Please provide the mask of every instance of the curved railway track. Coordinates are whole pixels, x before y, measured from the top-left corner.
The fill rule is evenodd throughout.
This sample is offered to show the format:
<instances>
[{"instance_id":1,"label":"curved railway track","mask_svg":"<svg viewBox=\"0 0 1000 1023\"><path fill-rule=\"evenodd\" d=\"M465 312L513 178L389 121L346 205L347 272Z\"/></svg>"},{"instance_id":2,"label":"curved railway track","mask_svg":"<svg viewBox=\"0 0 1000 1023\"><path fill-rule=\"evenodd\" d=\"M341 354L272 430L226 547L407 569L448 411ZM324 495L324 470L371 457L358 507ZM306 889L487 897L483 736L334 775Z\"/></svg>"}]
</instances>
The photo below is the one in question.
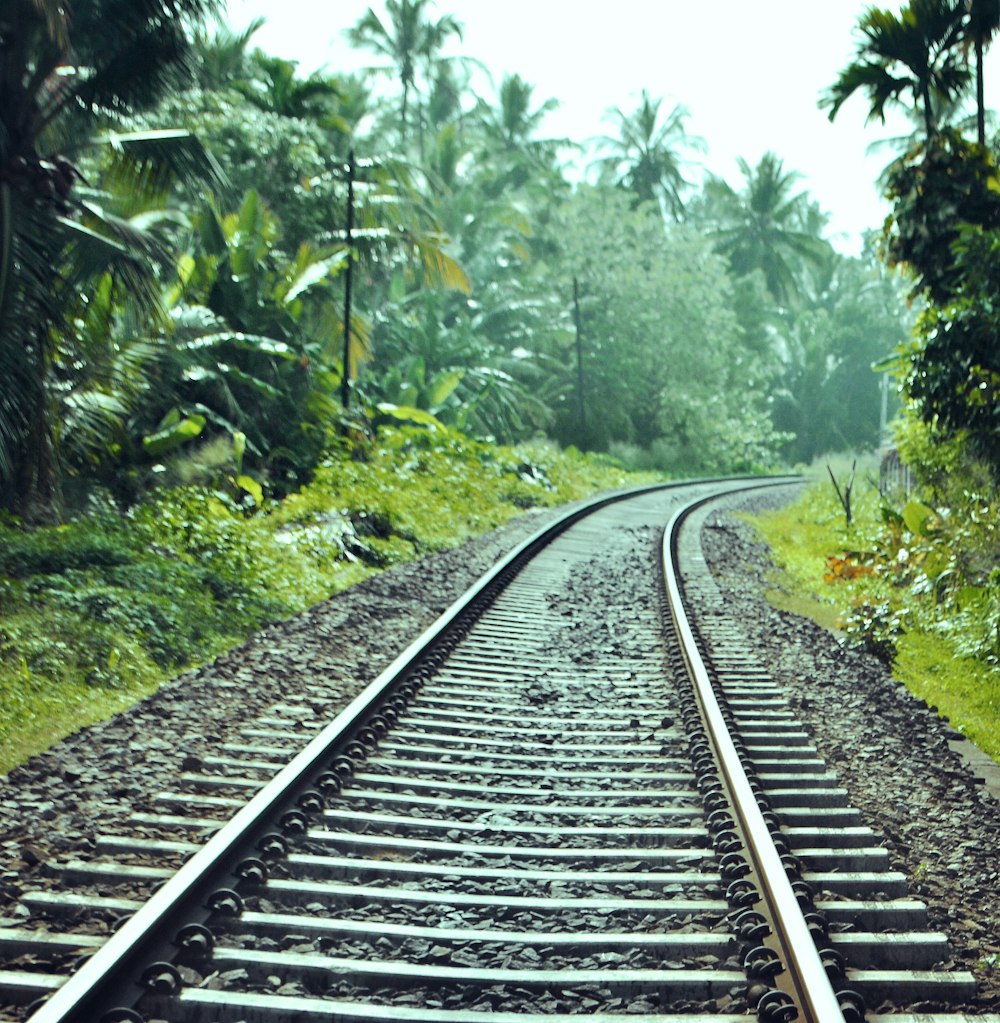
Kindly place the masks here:
<instances>
[{"instance_id":1,"label":"curved railway track","mask_svg":"<svg viewBox=\"0 0 1000 1023\"><path fill-rule=\"evenodd\" d=\"M24 955L41 950L50 962L92 952L71 978L26 969L0 975L7 1000L45 999L28 1009L32 1023L370 1021L374 1023L531 1023L585 1014L602 1023L619 1023L625 1015L732 1023L755 1010L762 1020L852 1023L890 1010L896 1023L914 1023L913 1005L958 1015L975 998L972 976L933 967L948 958L945 937L926 931L926 915L821 760L765 667L754 658L700 561L699 516L720 485L700 484L641 492L580 509L506 558L304 747L295 699L157 796L155 812L136 814L132 834L99 836L95 859L59 865L74 891L25 895L35 920L71 915L74 933L38 926L0 929L0 944ZM665 522L662 582L642 552ZM619 586L623 573L648 573L647 598L638 602ZM145 902L120 894L120 887L163 885ZM109 941L99 931L109 914L129 917Z\"/></svg>"}]
</instances>

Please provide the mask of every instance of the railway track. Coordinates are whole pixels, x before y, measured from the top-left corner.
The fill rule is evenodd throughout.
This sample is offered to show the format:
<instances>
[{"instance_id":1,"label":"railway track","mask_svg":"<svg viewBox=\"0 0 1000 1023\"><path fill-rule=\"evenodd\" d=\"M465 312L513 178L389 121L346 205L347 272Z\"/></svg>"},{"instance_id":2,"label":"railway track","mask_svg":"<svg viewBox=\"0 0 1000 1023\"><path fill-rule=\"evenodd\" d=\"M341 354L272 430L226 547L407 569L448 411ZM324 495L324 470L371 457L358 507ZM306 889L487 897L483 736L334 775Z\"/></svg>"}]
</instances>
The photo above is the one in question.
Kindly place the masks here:
<instances>
[{"instance_id":1,"label":"railway track","mask_svg":"<svg viewBox=\"0 0 1000 1023\"><path fill-rule=\"evenodd\" d=\"M935 967L948 957L945 936L927 931L926 914L824 765L763 664L754 658L700 562L699 509L681 510L720 488L706 484L644 493L607 504L536 540L500 566L306 745L309 707L290 694L287 702L184 773L124 835L98 835L94 859L57 864L69 888L24 895L32 919L0 929L0 945L20 967L0 974L1 1001L24 1003L33 1023L226 1022L333 1020L524 1023L584 1014L606 1023L631 1015L733 1022L753 1010L763 1019L854 1023L890 1011L899 1023L927 1020L928 1006L955 1020L976 998L972 976ZM653 536L670 519L664 538L665 584L653 572ZM64 967L82 953L90 957L69 979L40 963ZM111 917L129 917L109 941L104 931ZM623 579L648 579L640 600ZM148 902L135 894L160 884ZM693 625L681 604L699 609Z\"/></svg>"}]
</instances>

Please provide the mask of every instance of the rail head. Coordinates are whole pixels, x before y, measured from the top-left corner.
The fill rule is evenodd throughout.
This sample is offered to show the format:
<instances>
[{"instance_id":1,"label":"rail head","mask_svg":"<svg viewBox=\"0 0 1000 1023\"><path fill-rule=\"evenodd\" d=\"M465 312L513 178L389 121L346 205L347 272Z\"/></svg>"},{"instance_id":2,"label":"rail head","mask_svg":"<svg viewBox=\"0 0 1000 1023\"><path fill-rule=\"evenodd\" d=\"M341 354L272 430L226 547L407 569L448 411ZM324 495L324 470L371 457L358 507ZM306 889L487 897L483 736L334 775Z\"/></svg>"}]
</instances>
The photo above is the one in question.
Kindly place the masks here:
<instances>
[{"instance_id":1,"label":"rail head","mask_svg":"<svg viewBox=\"0 0 1000 1023\"><path fill-rule=\"evenodd\" d=\"M662 566L668 606L676 629L701 716L745 843L747 861L759 884L759 891L770 921L775 945L785 971L781 985L793 999L801 1023L845 1023L845 1015L831 983L754 793L747 778L695 639L694 630L685 610L676 554L679 534L684 521L694 510L715 498L701 498L677 510L665 528L662 546Z\"/></svg>"},{"instance_id":2,"label":"rail head","mask_svg":"<svg viewBox=\"0 0 1000 1023\"><path fill-rule=\"evenodd\" d=\"M690 480L666 482L607 494L573 505L565 514L518 545L460 597L322 730L202 847L76 972L30 1016L31 1023L122 1023L137 1018L128 1007L144 995L140 979L145 965L163 959L185 928L201 926L199 918L207 918L206 900L214 893L228 892L233 882L232 865L236 851L254 849L255 843L277 829L281 811L305 796L314 797L315 779L332 757L336 757L376 707L466 615L532 555L579 520L608 505L647 493L702 484L731 484L741 489L761 484L760 480L743 477L726 480ZM133 978L133 993L124 992L115 980L126 973ZM774 484L793 482L793 477L773 478ZM254 859L254 869L264 865Z\"/></svg>"}]
</instances>

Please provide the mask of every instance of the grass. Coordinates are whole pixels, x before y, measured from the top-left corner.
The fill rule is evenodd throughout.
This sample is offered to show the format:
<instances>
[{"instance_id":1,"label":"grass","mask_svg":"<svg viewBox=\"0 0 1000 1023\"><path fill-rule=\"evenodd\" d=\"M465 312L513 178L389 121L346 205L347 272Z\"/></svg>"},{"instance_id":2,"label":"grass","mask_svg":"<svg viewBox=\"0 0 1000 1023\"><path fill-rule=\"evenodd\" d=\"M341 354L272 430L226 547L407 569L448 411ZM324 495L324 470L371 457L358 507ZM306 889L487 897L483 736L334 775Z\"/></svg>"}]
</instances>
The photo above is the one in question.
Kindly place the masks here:
<instances>
[{"instance_id":1,"label":"grass","mask_svg":"<svg viewBox=\"0 0 1000 1023\"><path fill-rule=\"evenodd\" d=\"M956 614L956 603L969 586L957 588L953 597L937 591L931 566L947 550L953 559L962 555L954 549L961 532L947 523L928 527L924 535L901 526L901 512L888 505L871 485L860 485L854 503L854 521L849 527L830 483L817 480L792 505L746 518L771 549L775 567L768 599L778 608L807 616L825 627L839 629L845 641L864 646L891 662L894 676L996 760L1000 761L1000 669L995 656L973 638L994 628L990 622L976 621L968 609ZM988 601L980 597L981 614L990 614ZM976 540L965 541L974 549Z\"/></svg>"},{"instance_id":2,"label":"grass","mask_svg":"<svg viewBox=\"0 0 1000 1023\"><path fill-rule=\"evenodd\" d=\"M181 671L212 659L270 621L287 617L390 566L456 545L505 523L529 508L553 506L601 491L652 482L661 476L625 472L608 461L538 443L512 448L495 447L448 433L408 427L383 430L375 440L349 444L329 456L306 488L256 512L236 505L227 493L191 486L158 492L124 515L107 508L60 526L27 531L14 522L0 523L0 773L81 728L105 719L135 703Z\"/></svg>"}]
</instances>

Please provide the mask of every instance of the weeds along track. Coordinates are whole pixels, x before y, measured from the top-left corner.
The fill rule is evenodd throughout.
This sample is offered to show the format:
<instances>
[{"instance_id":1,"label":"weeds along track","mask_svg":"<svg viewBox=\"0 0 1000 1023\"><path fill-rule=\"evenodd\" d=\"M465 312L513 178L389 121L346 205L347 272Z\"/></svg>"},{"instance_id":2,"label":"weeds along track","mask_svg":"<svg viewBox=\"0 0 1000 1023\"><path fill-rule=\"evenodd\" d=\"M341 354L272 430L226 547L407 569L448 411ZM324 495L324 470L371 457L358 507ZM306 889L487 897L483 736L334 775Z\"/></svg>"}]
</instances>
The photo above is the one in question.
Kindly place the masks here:
<instances>
[{"instance_id":1,"label":"weeds along track","mask_svg":"<svg viewBox=\"0 0 1000 1023\"><path fill-rule=\"evenodd\" d=\"M763 1020L855 1021L891 1012L898 1023L976 1011L973 977L939 967L949 957L945 937L926 931L926 915L823 763L780 692L731 619L700 558L698 508L682 525L681 508L742 484L692 484L643 492L581 510L504 561L329 724L311 721L298 693L189 768L121 833L98 835L93 857L51 864L60 886L22 894L20 917L0 930L0 945L10 965L0 976L0 1001L39 1023L370 1021L374 1023L525 1023L584 1014L604 1023L631 1016L735 1023L754 1010ZM680 569L659 570L660 534L669 522L663 548ZM686 591L700 609L695 622L677 604ZM93 954L66 980L79 954ZM108 920L125 918L109 939Z\"/></svg>"}]
</instances>

